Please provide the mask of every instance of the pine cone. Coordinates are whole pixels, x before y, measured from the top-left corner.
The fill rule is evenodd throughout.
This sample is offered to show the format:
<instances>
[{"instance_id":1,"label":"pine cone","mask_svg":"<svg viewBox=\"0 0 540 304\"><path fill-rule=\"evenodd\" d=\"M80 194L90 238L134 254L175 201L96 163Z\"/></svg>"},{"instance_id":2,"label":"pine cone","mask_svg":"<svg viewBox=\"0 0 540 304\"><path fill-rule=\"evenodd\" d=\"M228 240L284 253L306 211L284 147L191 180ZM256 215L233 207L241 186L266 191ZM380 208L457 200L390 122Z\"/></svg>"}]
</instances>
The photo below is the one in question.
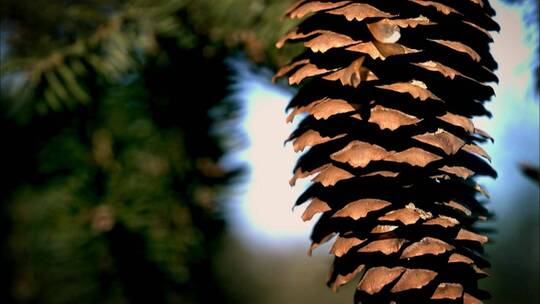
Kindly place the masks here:
<instances>
[{"instance_id":1,"label":"pine cone","mask_svg":"<svg viewBox=\"0 0 540 304\"><path fill-rule=\"evenodd\" d=\"M313 229L310 251L336 237L330 252L336 257L327 284L334 290L361 275L355 296L355 303L480 303L490 295L478 288L478 279L488 275L480 269L490 265L482 256L482 246L488 239L472 226L475 222L489 217L480 195L489 196L472 178L477 175L497 176L488 162L489 156L478 144L492 138L473 125L472 116L492 116L482 105L494 95L493 89L484 83L498 81L493 72L497 65L489 53L490 31L500 29L491 18L495 13L486 0L332 0L303 0L294 5L286 14L290 18L307 18L277 43L278 49L288 42L303 42L306 51L276 73L276 78L287 76L290 85L300 84L299 90L287 108L292 109L288 122L300 114L307 114L290 137L295 151L308 150L299 159L290 182L313 175L313 184L297 199L296 206L310 201L302 217L307 221L317 214L322 214Z\"/></svg>"}]
</instances>

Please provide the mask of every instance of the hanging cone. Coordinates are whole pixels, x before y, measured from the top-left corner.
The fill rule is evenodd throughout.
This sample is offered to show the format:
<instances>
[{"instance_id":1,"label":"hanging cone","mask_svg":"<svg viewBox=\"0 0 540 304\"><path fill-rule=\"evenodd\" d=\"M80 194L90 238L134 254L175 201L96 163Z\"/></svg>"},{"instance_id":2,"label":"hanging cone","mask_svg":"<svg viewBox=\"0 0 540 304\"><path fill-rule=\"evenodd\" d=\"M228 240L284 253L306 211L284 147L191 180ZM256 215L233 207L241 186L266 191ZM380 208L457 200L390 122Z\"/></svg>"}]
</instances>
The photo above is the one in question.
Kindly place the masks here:
<instances>
[{"instance_id":1,"label":"hanging cone","mask_svg":"<svg viewBox=\"0 0 540 304\"><path fill-rule=\"evenodd\" d=\"M489 164L490 157L478 144L492 138L488 134L475 127L470 118L492 114L483 106L495 93L487 83L498 81L493 72L498 66L489 52L490 32L500 28L492 19L494 12L487 0L412 0L310 1L304 0L293 5L286 14L289 18L306 18L278 42L277 48L289 43L304 43L306 51L276 73L276 78L286 77L291 85L299 85L299 90L288 106L291 111L288 122L300 114L307 114L289 138L296 151L307 151L298 159L291 185L299 178L313 177L313 183L301 196L295 204L308 203L302 219L307 220L320 216L312 231L310 252L325 242L335 240L330 252L336 257L327 284L334 290L356 278L355 303L468 303L480 303L490 295L478 288L477 280L487 275L482 269L490 265L481 255L483 246L489 239L476 231L473 224L490 216L481 203L489 194L472 179L479 175L497 176Z\"/></svg>"}]
</instances>

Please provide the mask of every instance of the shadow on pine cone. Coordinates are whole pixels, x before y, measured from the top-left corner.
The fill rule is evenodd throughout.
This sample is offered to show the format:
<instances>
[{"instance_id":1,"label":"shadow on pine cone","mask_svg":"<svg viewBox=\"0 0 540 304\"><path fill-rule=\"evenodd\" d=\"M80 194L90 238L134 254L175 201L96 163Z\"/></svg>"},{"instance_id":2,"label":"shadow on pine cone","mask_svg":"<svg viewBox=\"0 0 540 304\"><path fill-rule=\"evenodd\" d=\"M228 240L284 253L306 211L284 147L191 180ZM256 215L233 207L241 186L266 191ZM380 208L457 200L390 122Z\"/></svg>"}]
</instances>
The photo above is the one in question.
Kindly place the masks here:
<instances>
[{"instance_id":1,"label":"shadow on pine cone","mask_svg":"<svg viewBox=\"0 0 540 304\"><path fill-rule=\"evenodd\" d=\"M483 106L493 95L493 89L484 83L498 81L493 72L498 66L489 52L490 32L500 28L491 18L495 12L486 0L399 0L325 1L299 1L285 14L291 18L308 18L277 42L278 49L289 42L302 42L307 50L276 73L276 78L287 77L290 85L300 85L299 91L289 104L291 122L298 114L307 114L289 138L296 152L309 148L298 160L291 183L314 174L313 183L299 198L296 205L310 201L303 215L304 221L322 213L312 232L312 246L308 252L336 237L330 252L336 257L327 284L334 290L360 275L355 298L356 303L480 303L490 295L479 289L477 282L488 274L480 269L490 265L482 256L482 245L489 240L472 227L474 223L488 218L489 214L479 196L489 196L472 178L477 175L497 176L486 160L491 159L478 144L491 139L489 135L475 127L471 120L473 116L492 116Z\"/></svg>"}]
</instances>

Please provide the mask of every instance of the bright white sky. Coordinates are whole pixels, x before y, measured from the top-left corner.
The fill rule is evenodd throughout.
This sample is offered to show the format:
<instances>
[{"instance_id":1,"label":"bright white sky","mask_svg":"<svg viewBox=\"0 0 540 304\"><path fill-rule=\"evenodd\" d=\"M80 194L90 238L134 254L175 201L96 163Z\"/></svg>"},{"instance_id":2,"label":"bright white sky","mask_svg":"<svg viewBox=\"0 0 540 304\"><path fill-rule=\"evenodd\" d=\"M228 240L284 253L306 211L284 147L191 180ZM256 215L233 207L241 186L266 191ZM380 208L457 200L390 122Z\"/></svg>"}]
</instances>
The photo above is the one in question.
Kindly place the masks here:
<instances>
[{"instance_id":1,"label":"bright white sky","mask_svg":"<svg viewBox=\"0 0 540 304\"><path fill-rule=\"evenodd\" d=\"M299 183L293 189L287 184L297 157L289 144L284 147L283 143L293 129L293 125L285 123L285 107L292 94L270 84L268 75L261 76L249 71L246 67L237 62L238 78L237 96L243 100L244 108L243 127L249 138L249 146L237 155L239 161L250 165L248 182L240 187L238 200L228 212L229 222L234 232L247 244L271 250L285 249L291 246L308 246L308 237L313 223L303 223L300 218L304 205L291 212L292 205L307 183ZM523 10L512 8L495 3L498 14L496 18L502 29L500 33L494 35L495 42L492 46L493 53L499 64L498 72L500 83L496 90L496 99L488 106L494 116L493 120L482 119L477 122L481 128L487 131L496 139L495 144L487 144L486 148L493 158L493 163L499 174L499 178L495 181L489 180L483 181L493 197L491 208L497 213L503 210L511 209L512 199L519 191L529 190L538 191L535 185L526 180L517 169L517 164L523 162L538 164L539 154L539 107L531 90L533 43L526 41L522 16Z\"/></svg>"}]
</instances>

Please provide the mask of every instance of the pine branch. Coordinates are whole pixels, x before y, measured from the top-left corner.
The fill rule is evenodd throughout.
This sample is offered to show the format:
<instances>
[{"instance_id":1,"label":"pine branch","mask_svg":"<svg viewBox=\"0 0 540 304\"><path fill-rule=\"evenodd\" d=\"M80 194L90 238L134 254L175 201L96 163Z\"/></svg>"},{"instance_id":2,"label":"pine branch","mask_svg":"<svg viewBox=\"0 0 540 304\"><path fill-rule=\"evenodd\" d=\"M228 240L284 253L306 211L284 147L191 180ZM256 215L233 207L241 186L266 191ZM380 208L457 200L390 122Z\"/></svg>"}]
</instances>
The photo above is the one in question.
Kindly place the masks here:
<instances>
[{"instance_id":1,"label":"pine branch","mask_svg":"<svg viewBox=\"0 0 540 304\"><path fill-rule=\"evenodd\" d=\"M238 49L244 50L256 62L274 64L280 61L270 42L284 31L275 29L285 27L282 23L275 21L275 14L280 11L288 1L269 1L265 10L265 3L258 5L251 1L224 0L217 3L211 0L192 1L178 0L162 0L160 1L139 1L129 2L116 12L110 15L105 22L89 35L78 39L71 45L53 50L50 54L42 58L19 57L15 53L0 67L7 82L2 85L9 88L18 101L15 107L22 105L22 100L32 100L32 107L42 113L46 113L50 109L56 111L88 103L92 98L91 85L96 79L112 83L118 83L142 64L146 57L159 52L158 37L175 37L180 46L187 49L198 47L205 48L207 57L219 53L221 49L227 49L230 54ZM237 19L238 14L247 18Z\"/></svg>"},{"instance_id":2,"label":"pine branch","mask_svg":"<svg viewBox=\"0 0 540 304\"><path fill-rule=\"evenodd\" d=\"M72 107L77 103L88 103L92 97L87 84L88 81L95 81L95 76L110 82L118 82L130 71L136 68L140 58L156 48L155 38L158 33L170 32L175 30L174 25L165 24L177 8L168 6L170 11L165 10L163 3L159 3L152 7L139 7L127 4L119 13L114 14L92 34L87 37L80 38L71 45L54 51L44 58L16 58L7 61L2 68L3 75L12 75L13 82L5 85L18 88L15 92L15 96L28 96L36 101L35 108L42 112L50 109L58 111L65 107Z\"/></svg>"}]
</instances>

